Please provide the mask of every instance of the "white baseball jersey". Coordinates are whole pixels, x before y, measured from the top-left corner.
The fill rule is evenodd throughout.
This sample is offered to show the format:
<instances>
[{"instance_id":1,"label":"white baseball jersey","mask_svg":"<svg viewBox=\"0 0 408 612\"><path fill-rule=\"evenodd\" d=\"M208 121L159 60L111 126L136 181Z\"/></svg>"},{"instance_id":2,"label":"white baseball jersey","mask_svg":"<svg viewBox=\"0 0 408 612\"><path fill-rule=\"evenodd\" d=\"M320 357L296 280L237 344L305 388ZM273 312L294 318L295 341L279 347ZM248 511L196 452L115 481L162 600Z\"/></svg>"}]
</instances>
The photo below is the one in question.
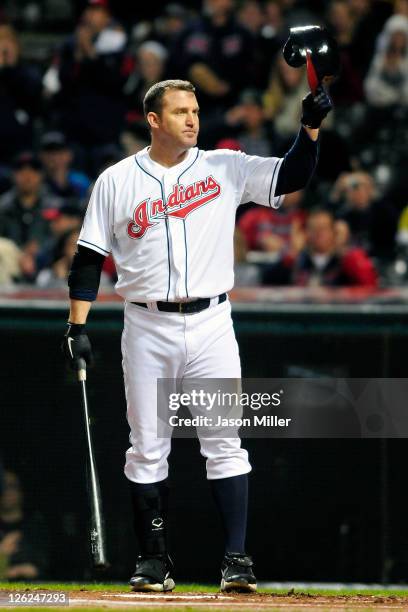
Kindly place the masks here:
<instances>
[{"instance_id":1,"label":"white baseball jersey","mask_svg":"<svg viewBox=\"0 0 408 612\"><path fill-rule=\"evenodd\" d=\"M118 274L116 292L128 301L171 301L216 296L231 289L234 281L233 266L234 262L233 243L236 209L240 204L252 201L266 206L279 207L283 197L274 197L277 179L282 158L264 158L228 150L203 151L193 147L182 162L168 169L149 158L149 148L123 160L104 171L97 180L91 196L78 243L106 256L112 251Z\"/></svg>"}]
</instances>

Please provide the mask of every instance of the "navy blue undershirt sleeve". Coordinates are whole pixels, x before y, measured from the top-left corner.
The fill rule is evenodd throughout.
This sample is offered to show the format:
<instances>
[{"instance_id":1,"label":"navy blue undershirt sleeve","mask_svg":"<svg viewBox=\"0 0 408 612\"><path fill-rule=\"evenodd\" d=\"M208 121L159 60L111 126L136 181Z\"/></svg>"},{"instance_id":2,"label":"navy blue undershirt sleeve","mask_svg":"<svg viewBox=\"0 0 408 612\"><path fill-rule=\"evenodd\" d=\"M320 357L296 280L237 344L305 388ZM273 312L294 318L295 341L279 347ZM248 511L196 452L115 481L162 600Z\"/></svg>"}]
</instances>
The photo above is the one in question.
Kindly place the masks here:
<instances>
[{"instance_id":1,"label":"navy blue undershirt sleeve","mask_svg":"<svg viewBox=\"0 0 408 612\"><path fill-rule=\"evenodd\" d=\"M275 196L293 192L302 189L307 185L313 174L317 163L319 150L319 140L313 141L308 135L305 129L301 127L294 143L290 149L285 155L279 171L275 192Z\"/></svg>"},{"instance_id":2,"label":"navy blue undershirt sleeve","mask_svg":"<svg viewBox=\"0 0 408 612\"><path fill-rule=\"evenodd\" d=\"M92 301L96 300L97 295L99 288L101 272L106 257L91 249L79 245L73 259L68 279L69 292L70 298L85 301Z\"/></svg>"}]
</instances>

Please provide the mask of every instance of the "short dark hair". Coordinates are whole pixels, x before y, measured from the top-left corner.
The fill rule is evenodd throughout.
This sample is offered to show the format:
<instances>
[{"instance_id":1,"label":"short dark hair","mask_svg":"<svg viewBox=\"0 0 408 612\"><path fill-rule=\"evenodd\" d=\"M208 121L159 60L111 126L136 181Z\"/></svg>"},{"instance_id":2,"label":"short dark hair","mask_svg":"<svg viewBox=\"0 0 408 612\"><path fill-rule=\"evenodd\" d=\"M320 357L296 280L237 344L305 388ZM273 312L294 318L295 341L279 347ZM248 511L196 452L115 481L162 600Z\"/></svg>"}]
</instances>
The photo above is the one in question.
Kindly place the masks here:
<instances>
[{"instance_id":1,"label":"short dark hair","mask_svg":"<svg viewBox=\"0 0 408 612\"><path fill-rule=\"evenodd\" d=\"M145 96L143 102L144 114L146 118L149 112L153 112L160 114L162 107L163 97L166 91L171 90L180 90L195 93L195 86L190 82L185 80L175 79L156 82L154 85L150 87Z\"/></svg>"},{"instance_id":2,"label":"short dark hair","mask_svg":"<svg viewBox=\"0 0 408 612\"><path fill-rule=\"evenodd\" d=\"M307 221L313 217L315 217L323 214L330 218L332 225L336 220L335 216L333 213L329 208L322 206L315 206L310 209L308 214Z\"/></svg>"}]
</instances>

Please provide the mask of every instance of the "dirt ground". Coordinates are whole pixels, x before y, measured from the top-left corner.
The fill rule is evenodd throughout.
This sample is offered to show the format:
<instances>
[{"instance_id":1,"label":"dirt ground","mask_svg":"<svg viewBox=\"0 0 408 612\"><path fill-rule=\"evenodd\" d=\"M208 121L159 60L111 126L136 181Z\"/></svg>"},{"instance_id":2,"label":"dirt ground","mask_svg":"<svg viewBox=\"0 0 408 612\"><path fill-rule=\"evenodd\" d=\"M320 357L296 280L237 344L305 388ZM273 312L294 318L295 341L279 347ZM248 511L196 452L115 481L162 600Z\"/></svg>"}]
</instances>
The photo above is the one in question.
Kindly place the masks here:
<instances>
[{"instance_id":1,"label":"dirt ground","mask_svg":"<svg viewBox=\"0 0 408 612\"><path fill-rule=\"evenodd\" d=\"M126 592L121 593L76 591L70 593L70 606L96 605L105 607L136 607L147 608L164 607L170 610L174 607L185 607L190 610L206 608L210 610L232 610L238 612L238 610L279 610L283 609L287 612L307 608L321 612L331 610L341 611L357 609L361 612L365 610L408 610L408 599L394 596L369 596L365 595L335 596L319 596L303 595L298 593L282 595L270 594L225 594L198 592L189 593L149 594Z\"/></svg>"},{"instance_id":2,"label":"dirt ground","mask_svg":"<svg viewBox=\"0 0 408 612\"><path fill-rule=\"evenodd\" d=\"M209 611L216 610L220 612L262 612L266 611L271 612L297 612L306 609L321 612L350 612L354 611L363 612L372 612L404 610L408 612L408 598L393 596L359 595L326 596L295 593L288 593L283 595L258 593L252 595L235 593L227 594L202 592L151 593L147 594L125 591L121 592L101 591L89 591L85 590L69 591L69 607L82 608L125 608L143 611L150 610L192 612L196 610L205 609ZM25 594L31 593L35 594L36 590L24 589ZM3 597L7 595L8 591L2 590ZM59 607L58 610L65 611L67 607Z\"/></svg>"}]
</instances>

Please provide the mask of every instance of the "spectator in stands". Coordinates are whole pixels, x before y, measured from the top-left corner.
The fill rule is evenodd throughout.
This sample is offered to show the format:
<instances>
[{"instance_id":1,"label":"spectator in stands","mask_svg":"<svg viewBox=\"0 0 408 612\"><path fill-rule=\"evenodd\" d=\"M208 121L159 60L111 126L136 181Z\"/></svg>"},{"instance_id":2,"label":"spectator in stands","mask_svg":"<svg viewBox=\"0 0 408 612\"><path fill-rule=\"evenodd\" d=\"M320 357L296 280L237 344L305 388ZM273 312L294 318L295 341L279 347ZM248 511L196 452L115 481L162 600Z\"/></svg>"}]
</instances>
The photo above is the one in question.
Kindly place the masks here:
<instances>
[{"instance_id":1,"label":"spectator in stands","mask_svg":"<svg viewBox=\"0 0 408 612\"><path fill-rule=\"evenodd\" d=\"M79 204L87 195L91 182L89 178L82 172L72 169L73 154L69 146L63 133L59 132L49 132L44 134L41 140L41 159L45 175L45 180L50 192L65 200L69 200L73 203Z\"/></svg>"},{"instance_id":2,"label":"spectator in stands","mask_svg":"<svg viewBox=\"0 0 408 612\"><path fill-rule=\"evenodd\" d=\"M236 226L234 234L234 286L259 286L261 281L260 269L254 264L247 262L247 253L248 251L245 239L238 226L237 228Z\"/></svg>"},{"instance_id":3,"label":"spectator in stands","mask_svg":"<svg viewBox=\"0 0 408 612\"><path fill-rule=\"evenodd\" d=\"M283 18L282 11L282 4L277 0L268 0L263 4L264 22L260 34L256 41L256 47L257 59L259 56L259 61L261 72L261 83L262 89L266 89L269 81L271 69L275 61L276 56L282 49L288 34L288 29Z\"/></svg>"},{"instance_id":4,"label":"spectator in stands","mask_svg":"<svg viewBox=\"0 0 408 612\"><path fill-rule=\"evenodd\" d=\"M73 231L80 229L82 221L82 213L77 206L70 204L63 204L60 209L51 209L45 212L45 216L49 223L50 235L42 244L37 257L37 269L39 270L51 266L55 258L55 252L59 243L64 236Z\"/></svg>"},{"instance_id":5,"label":"spectator in stands","mask_svg":"<svg viewBox=\"0 0 408 612\"><path fill-rule=\"evenodd\" d=\"M305 244L296 257L293 253L284 258L281 263L281 272L286 269L286 281L297 286L356 286L377 287L377 276L375 268L363 249L354 247L348 247L343 237L339 240L336 234L336 222L331 212L324 210L315 210L310 213L306 225L306 232L304 236ZM298 241L298 249L301 245L301 241ZM283 272L281 278L285 278Z\"/></svg>"},{"instance_id":6,"label":"spectator in stands","mask_svg":"<svg viewBox=\"0 0 408 612\"><path fill-rule=\"evenodd\" d=\"M326 125L322 123L322 128L319 135L320 145L319 157L315 172L311 182L310 186L316 186L322 194L326 194L323 199L326 200L326 195L335 180L343 173L351 171L350 143L350 139L345 137L336 128L336 124L329 121Z\"/></svg>"},{"instance_id":7,"label":"spectator in stands","mask_svg":"<svg viewBox=\"0 0 408 612\"><path fill-rule=\"evenodd\" d=\"M239 144L238 149L250 155L270 156L274 154L272 132L270 123L265 120L261 92L253 89L248 89L243 91L238 100L238 104L227 111L224 116L219 122L215 120L208 126L207 130L203 129L203 138L210 137L216 141L215 147L220 149L219 142L219 134L223 134L222 140L229 137L234 138Z\"/></svg>"},{"instance_id":8,"label":"spectator in stands","mask_svg":"<svg viewBox=\"0 0 408 612\"><path fill-rule=\"evenodd\" d=\"M313 0L313 2L303 2L303 0L279 0L286 30L289 32L289 28L314 23L318 20L321 20L321 15L324 9L324 3L328 0Z\"/></svg>"},{"instance_id":9,"label":"spectator in stands","mask_svg":"<svg viewBox=\"0 0 408 612\"><path fill-rule=\"evenodd\" d=\"M186 27L191 16L191 11L186 7L176 2L171 2L162 6L162 12L152 21L139 20L133 25L130 36L131 40L131 45L136 47L148 40L153 40L160 43L171 53L175 44L177 44L180 35Z\"/></svg>"},{"instance_id":10,"label":"spectator in stands","mask_svg":"<svg viewBox=\"0 0 408 612\"><path fill-rule=\"evenodd\" d=\"M402 16L408 17L408 0L397 0L394 4L394 14L404 15Z\"/></svg>"},{"instance_id":11,"label":"spectator in stands","mask_svg":"<svg viewBox=\"0 0 408 612\"><path fill-rule=\"evenodd\" d=\"M274 122L274 127L276 132L282 139L282 149L285 150L288 144L297 134L300 119L301 109L299 102L310 91L307 80L306 71L303 69L293 68L288 65L281 54L279 54L272 70L271 77L268 87L264 97L265 111L265 117Z\"/></svg>"},{"instance_id":12,"label":"spectator in stands","mask_svg":"<svg viewBox=\"0 0 408 612\"><path fill-rule=\"evenodd\" d=\"M238 221L238 226L246 242L248 250L257 250L275 254L278 257L283 257L291 246L294 235L298 230L304 228L306 217L306 212L301 210L300 206L302 201L303 191L298 191L286 195L283 204L279 209L269 208L261 206L254 207L243 214Z\"/></svg>"},{"instance_id":13,"label":"spectator in stands","mask_svg":"<svg viewBox=\"0 0 408 612\"><path fill-rule=\"evenodd\" d=\"M136 61L134 69L130 74L124 88L127 101L127 123L132 124L136 123L140 125L145 124L143 106L143 100L147 91L153 84L166 78L165 72L168 54L166 49L161 43L150 40L141 44L137 50L136 57Z\"/></svg>"},{"instance_id":14,"label":"spectator in stands","mask_svg":"<svg viewBox=\"0 0 408 612\"><path fill-rule=\"evenodd\" d=\"M396 239L398 246L402 247L408 253L408 205L403 210L399 218L398 225L398 229Z\"/></svg>"},{"instance_id":15,"label":"spectator in stands","mask_svg":"<svg viewBox=\"0 0 408 612\"><path fill-rule=\"evenodd\" d=\"M390 16L392 8L391 3L383 0L377 0L373 2L369 0L348 0L352 21L353 19L353 34L350 49L353 64L362 78L366 76L374 51L376 39L383 27L385 22ZM394 6L397 11L398 0Z\"/></svg>"},{"instance_id":16,"label":"spectator in stands","mask_svg":"<svg viewBox=\"0 0 408 612\"><path fill-rule=\"evenodd\" d=\"M56 243L52 253L52 259L47 267L40 271L36 280L36 284L42 288L65 288L73 257L77 249L77 242L79 235L79 228L69 230L62 234ZM115 270L112 260L108 258L105 262L101 275L101 288L108 287L112 289L113 277Z\"/></svg>"},{"instance_id":17,"label":"spectator in stands","mask_svg":"<svg viewBox=\"0 0 408 612\"><path fill-rule=\"evenodd\" d=\"M33 118L39 113L41 106L41 96L42 90L40 74L33 66L23 62L20 56L20 46L16 33L11 26L2 24L0 28L0 164L9 165L11 159L21 150L32 147L32 138Z\"/></svg>"},{"instance_id":18,"label":"spectator in stands","mask_svg":"<svg viewBox=\"0 0 408 612\"><path fill-rule=\"evenodd\" d=\"M77 157L81 153L84 158L100 146L117 142L124 120L125 106L123 88L127 75L125 69L125 48L127 37L122 28L114 22L106 0L89 0L73 36L66 41L44 80L45 85L52 83L51 90L56 96L57 115L54 119L66 133L70 142L77 145ZM52 71L56 72L52 78Z\"/></svg>"},{"instance_id":19,"label":"spectator in stands","mask_svg":"<svg viewBox=\"0 0 408 612\"><path fill-rule=\"evenodd\" d=\"M172 60L173 70L177 72L178 76L184 76L190 79L197 88L200 107L205 114L209 111L225 110L236 101L237 94L245 88L252 85L252 75L255 70L253 51L253 40L249 31L238 23L234 16L235 0L204 0L204 15L188 27L181 36L178 44L175 49Z\"/></svg>"},{"instance_id":20,"label":"spectator in stands","mask_svg":"<svg viewBox=\"0 0 408 612\"><path fill-rule=\"evenodd\" d=\"M364 84L367 102L374 107L385 108L395 106L408 106L408 17L403 15L393 15L386 23L382 32L378 38L376 50L366 79Z\"/></svg>"},{"instance_id":21,"label":"spectator in stands","mask_svg":"<svg viewBox=\"0 0 408 612\"><path fill-rule=\"evenodd\" d=\"M337 217L347 222L351 232L351 240L354 245L363 247L370 255L378 258L388 260L393 258L395 253L395 238L397 229L398 213L390 202L378 196L373 178L368 173L360 171L342 174L336 182L332 191L331 198L332 203L338 204Z\"/></svg>"},{"instance_id":22,"label":"spectator in stands","mask_svg":"<svg viewBox=\"0 0 408 612\"><path fill-rule=\"evenodd\" d=\"M264 4L264 24L262 30L262 34L265 39L275 39L275 45L274 43L275 53L282 46L279 44L285 40L285 31L286 29L282 12L282 3L277 0L266 0Z\"/></svg>"},{"instance_id":23,"label":"spectator in stands","mask_svg":"<svg viewBox=\"0 0 408 612\"><path fill-rule=\"evenodd\" d=\"M124 153L121 147L115 144L111 144L100 147L95 155L95 166L97 169L96 175L98 176L106 169L122 160L124 157Z\"/></svg>"},{"instance_id":24,"label":"spectator in stands","mask_svg":"<svg viewBox=\"0 0 408 612\"><path fill-rule=\"evenodd\" d=\"M334 101L336 106L347 106L363 100L363 91L362 76L360 72L357 68L353 56L353 36L355 23L353 17L350 5L347 0L332 0L328 11L327 20L334 36L338 43L340 52L341 70L340 75L332 85L330 89L330 93Z\"/></svg>"},{"instance_id":25,"label":"spectator in stands","mask_svg":"<svg viewBox=\"0 0 408 612\"><path fill-rule=\"evenodd\" d=\"M21 275L20 261L22 256L22 253L15 243L9 239L0 237L0 287L6 287L11 285L20 279Z\"/></svg>"},{"instance_id":26,"label":"spectator in stands","mask_svg":"<svg viewBox=\"0 0 408 612\"><path fill-rule=\"evenodd\" d=\"M256 0L245 0L239 7L237 14L237 18L239 23L244 27L248 29L252 33L254 37L258 36L262 29L264 22L264 14L258 1Z\"/></svg>"},{"instance_id":27,"label":"spectator in stands","mask_svg":"<svg viewBox=\"0 0 408 612\"><path fill-rule=\"evenodd\" d=\"M44 186L42 169L39 160L30 153L22 153L15 160L13 167L13 180L14 184L11 190L0 196L0 236L10 239L21 248L23 255L20 263L23 275L28 280L33 280L36 272L35 258L43 241L49 236L49 224L44 215L44 211L51 208L59 208L61 201L57 198L49 194Z\"/></svg>"},{"instance_id":28,"label":"spectator in stands","mask_svg":"<svg viewBox=\"0 0 408 612\"><path fill-rule=\"evenodd\" d=\"M37 276L36 284L43 288L65 288L73 257L76 251L79 234L79 229L68 230L68 231L61 235L54 248L52 260L49 267L43 269Z\"/></svg>"},{"instance_id":29,"label":"spectator in stands","mask_svg":"<svg viewBox=\"0 0 408 612\"><path fill-rule=\"evenodd\" d=\"M268 52L266 41L263 34L263 29L265 22L265 11L258 0L245 0L238 5L238 9L236 13L238 22L251 33L253 39L254 49L254 60L253 71L251 76L252 86L262 90L266 87L273 53Z\"/></svg>"},{"instance_id":30,"label":"spectator in stands","mask_svg":"<svg viewBox=\"0 0 408 612\"><path fill-rule=\"evenodd\" d=\"M16 474L7 470L4 475L4 488L0 498L0 580L31 580L40 578L44 576L48 565L48 551L47 534L43 519L38 513L32 516L27 516L23 504L23 494L20 482Z\"/></svg>"},{"instance_id":31,"label":"spectator in stands","mask_svg":"<svg viewBox=\"0 0 408 612\"><path fill-rule=\"evenodd\" d=\"M120 141L124 154L124 156L128 156L133 155L145 148L149 143L149 133L146 124L130 123L121 134Z\"/></svg>"},{"instance_id":32,"label":"spectator in stands","mask_svg":"<svg viewBox=\"0 0 408 612\"><path fill-rule=\"evenodd\" d=\"M271 128L270 124L266 122L261 93L254 90L245 90L241 95L239 99L242 113L241 120L241 129L238 136L242 151L250 155L266 156L271 156L274 152L272 145Z\"/></svg>"},{"instance_id":33,"label":"spectator in stands","mask_svg":"<svg viewBox=\"0 0 408 612\"><path fill-rule=\"evenodd\" d=\"M349 0L332 0L330 3L327 18L328 23L340 47L347 47L350 43L352 39L354 24L353 14Z\"/></svg>"},{"instance_id":34,"label":"spectator in stands","mask_svg":"<svg viewBox=\"0 0 408 612\"><path fill-rule=\"evenodd\" d=\"M163 13L154 21L154 27L153 38L159 42L170 52L171 52L178 38L186 26L189 19L189 14L188 9L181 4L177 3L169 3L164 6Z\"/></svg>"}]
</instances>

